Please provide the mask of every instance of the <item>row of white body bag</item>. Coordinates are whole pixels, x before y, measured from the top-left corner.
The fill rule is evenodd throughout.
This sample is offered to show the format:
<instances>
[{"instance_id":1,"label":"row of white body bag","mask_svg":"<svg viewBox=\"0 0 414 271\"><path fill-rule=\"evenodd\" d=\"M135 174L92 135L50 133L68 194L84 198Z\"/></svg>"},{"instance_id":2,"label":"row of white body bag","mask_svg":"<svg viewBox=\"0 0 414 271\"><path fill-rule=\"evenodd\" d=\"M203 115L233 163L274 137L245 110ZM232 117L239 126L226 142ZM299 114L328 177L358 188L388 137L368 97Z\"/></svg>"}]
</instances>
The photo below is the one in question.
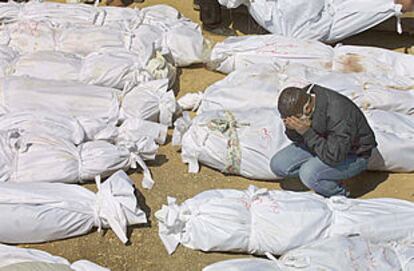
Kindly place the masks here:
<instances>
[{"instance_id":1,"label":"row of white body bag","mask_svg":"<svg viewBox=\"0 0 414 271\"><path fill-rule=\"evenodd\" d=\"M148 51L155 50L166 56L170 56L176 66L184 66L205 61L208 49L208 44L203 37L199 26L183 16L175 9L166 5L158 5L145 8L141 10L128 8L106 7L96 7L80 4L44 3L34 1L22 4L10 3L0 4L0 20L4 23L1 28L0 44L7 45L22 53L29 53L37 51L60 51L85 56L102 48L122 48L142 56L148 55Z\"/></svg>"},{"instance_id":2,"label":"row of white body bag","mask_svg":"<svg viewBox=\"0 0 414 271\"><path fill-rule=\"evenodd\" d=\"M288 37L319 40L327 42L334 42L359 33L369 29L392 17L397 17L398 20L396 30L401 34L402 28L398 18L402 15L402 6L398 4L393 0L367 0L363 1L353 0L317 0L309 1L303 0L299 1L279 0L219 0L219 3L229 8L236 8L241 5L245 5L256 22L271 33Z\"/></svg>"},{"instance_id":3,"label":"row of white body bag","mask_svg":"<svg viewBox=\"0 0 414 271\"><path fill-rule=\"evenodd\" d=\"M371 75L367 73L347 73L318 70L296 64L288 64L281 67L270 64L258 64L234 71L224 79L212 85L203 93L193 93L183 97L177 102L185 109L198 109L196 117L191 121L187 113L176 121L173 143L181 146L181 154L183 162L188 163L190 172L199 172L199 162L213 168L223 171L228 166L231 155L228 145L230 141L229 128L235 126L241 152L239 175L254 179L274 180L279 178L270 170L270 160L278 151L292 143L284 133L285 128L276 107L278 96L281 90L289 86L303 87L309 84L314 83L337 91L354 101L364 112L370 125L374 131L378 145L370 160L369 169L374 170L398 172L414 172L412 160L414 156L414 88L414 80L398 77L390 78ZM210 124L219 122L227 127L222 131L212 129ZM233 121L226 112L230 112L234 119Z\"/></svg>"},{"instance_id":4,"label":"row of white body bag","mask_svg":"<svg viewBox=\"0 0 414 271\"><path fill-rule=\"evenodd\" d=\"M328 199L309 192L295 192L261 189L251 186L247 190L220 189L205 191L179 204L172 197L155 215L159 223L159 235L169 253L173 253L179 244L191 249L206 251L236 252L258 255L283 255L281 259L272 261L254 259L238 260L216 264L204 270L230 270L329 270L341 271L350 270L413 270L414 248L412 244L414 234L413 217L414 203L402 200L385 198L361 200L342 197L332 197Z\"/></svg>"},{"instance_id":5,"label":"row of white body bag","mask_svg":"<svg viewBox=\"0 0 414 271\"><path fill-rule=\"evenodd\" d=\"M6 46L0 46L0 77L9 76L24 76L47 80L72 81L77 81L86 84L115 88L123 90L131 89L141 83L161 79L168 79L170 85L174 85L176 74L176 68L171 64L158 52L151 50L138 54L134 53L122 48L103 48L96 52L91 53L84 57L81 57L75 54L56 51L38 51L21 55L10 47Z\"/></svg>"},{"instance_id":6,"label":"row of white body bag","mask_svg":"<svg viewBox=\"0 0 414 271\"><path fill-rule=\"evenodd\" d=\"M226 38L223 42L215 44L208 61L209 67L223 73L229 73L235 70L243 69L249 66L255 66L259 64L276 64L280 66L287 63L296 63L312 67L319 70L343 72L344 73L367 73L384 77L406 77L414 79L414 56L376 47L363 46L337 45L335 48L317 41L294 38L290 38L277 35L252 35L254 36L234 37Z\"/></svg>"}]
</instances>

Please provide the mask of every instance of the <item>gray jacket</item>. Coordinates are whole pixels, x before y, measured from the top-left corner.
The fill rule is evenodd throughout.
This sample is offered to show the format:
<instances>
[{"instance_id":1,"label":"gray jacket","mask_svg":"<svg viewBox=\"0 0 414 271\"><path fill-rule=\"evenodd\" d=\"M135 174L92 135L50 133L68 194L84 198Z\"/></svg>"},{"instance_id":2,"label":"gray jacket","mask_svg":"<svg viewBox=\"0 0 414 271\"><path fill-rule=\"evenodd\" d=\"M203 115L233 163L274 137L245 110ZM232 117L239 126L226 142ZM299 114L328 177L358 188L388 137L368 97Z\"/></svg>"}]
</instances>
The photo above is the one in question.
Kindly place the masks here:
<instances>
[{"instance_id":1,"label":"gray jacket","mask_svg":"<svg viewBox=\"0 0 414 271\"><path fill-rule=\"evenodd\" d=\"M310 92L316 94L316 103L312 118L311 128L302 136L293 130L286 129L286 134L294 143L304 144L309 151L320 158L323 162L331 166L335 166L346 159L349 154L354 154L368 159L372 151L377 145L374 134L361 110L348 98L334 91L315 85Z\"/></svg>"}]
</instances>

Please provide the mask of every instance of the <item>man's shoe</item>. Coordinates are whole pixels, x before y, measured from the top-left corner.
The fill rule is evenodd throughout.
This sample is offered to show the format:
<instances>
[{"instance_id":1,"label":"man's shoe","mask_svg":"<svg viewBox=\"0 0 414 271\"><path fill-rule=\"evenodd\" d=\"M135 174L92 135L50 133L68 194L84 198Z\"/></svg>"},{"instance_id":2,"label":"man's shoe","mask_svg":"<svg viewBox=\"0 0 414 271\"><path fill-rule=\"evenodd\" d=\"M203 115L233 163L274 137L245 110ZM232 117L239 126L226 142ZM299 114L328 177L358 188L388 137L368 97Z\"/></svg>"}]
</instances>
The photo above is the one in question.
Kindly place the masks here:
<instances>
[{"instance_id":1,"label":"man's shoe","mask_svg":"<svg viewBox=\"0 0 414 271\"><path fill-rule=\"evenodd\" d=\"M237 35L235 31L235 30L232 29L228 27L222 26L215 28L209 28L203 27L203 30L216 35L225 36L235 36Z\"/></svg>"}]
</instances>

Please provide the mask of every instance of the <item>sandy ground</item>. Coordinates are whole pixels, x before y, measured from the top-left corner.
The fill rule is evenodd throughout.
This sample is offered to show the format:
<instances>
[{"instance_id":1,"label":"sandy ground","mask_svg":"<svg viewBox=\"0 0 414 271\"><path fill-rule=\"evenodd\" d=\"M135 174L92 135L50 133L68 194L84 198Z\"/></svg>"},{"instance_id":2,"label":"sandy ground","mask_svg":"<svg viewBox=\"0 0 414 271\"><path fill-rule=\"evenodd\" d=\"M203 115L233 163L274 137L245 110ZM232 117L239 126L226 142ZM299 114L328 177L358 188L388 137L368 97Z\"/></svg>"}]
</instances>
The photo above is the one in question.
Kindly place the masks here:
<instances>
[{"instance_id":1,"label":"sandy ground","mask_svg":"<svg viewBox=\"0 0 414 271\"><path fill-rule=\"evenodd\" d=\"M157 160L149 165L157 183L151 191L144 191L140 187L141 174L135 173L132 177L145 198L146 209L150 214L150 224L132 230L130 236L131 244L124 246L111 231L102 234L94 232L85 236L51 243L25 246L42 249L54 254L65 257L71 261L82 259L88 259L116 271L127 270L200 270L208 264L227 259L248 256L218 253L203 253L180 247L171 257L167 254L158 236L158 229L154 214L166 201L167 196L175 196L180 202L205 190L216 188L235 188L244 189L250 184L271 189L289 188L299 190L304 190L298 181L292 180L281 183L251 181L240 177L227 177L216 171L203 167L200 173L195 175L187 173L187 167L181 162L179 153L169 144L160 148ZM371 198L378 197L392 197L410 200L414 200L414 174L367 173L348 182L351 188L353 197ZM201 66L183 69L180 78L180 96L188 92L204 90L207 86L224 77L220 74L208 71ZM348 40L343 43L375 45L394 49L414 45L414 36L398 36L390 32L386 33L371 31ZM149 0L138 7L162 3L167 3L178 9L186 16L198 22L198 14L192 8L191 0ZM209 36L213 41L218 41L222 38ZM85 186L94 190L94 185Z\"/></svg>"}]
</instances>

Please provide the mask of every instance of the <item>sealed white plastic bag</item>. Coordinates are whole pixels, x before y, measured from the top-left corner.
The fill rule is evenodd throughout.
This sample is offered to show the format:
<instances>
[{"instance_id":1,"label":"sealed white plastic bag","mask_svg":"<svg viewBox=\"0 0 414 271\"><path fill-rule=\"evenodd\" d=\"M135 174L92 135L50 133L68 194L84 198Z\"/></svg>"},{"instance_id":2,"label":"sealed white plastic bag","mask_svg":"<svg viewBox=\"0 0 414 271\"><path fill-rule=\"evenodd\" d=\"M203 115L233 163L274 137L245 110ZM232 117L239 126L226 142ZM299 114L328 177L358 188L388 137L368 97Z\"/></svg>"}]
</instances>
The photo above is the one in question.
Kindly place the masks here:
<instances>
[{"instance_id":1,"label":"sealed white plastic bag","mask_svg":"<svg viewBox=\"0 0 414 271\"><path fill-rule=\"evenodd\" d=\"M388 271L411 270L403 268L403 260L393 246L389 244L377 244L370 242L360 237L344 237L340 236L318 241L290 251L285 254L278 260L269 255L272 260L258 259L245 259L229 260L213 264L203 269L203 271L252 271L256 270L277 271L296 271L301 270L305 271L316 270L346 271L351 270L369 270Z\"/></svg>"},{"instance_id":2,"label":"sealed white plastic bag","mask_svg":"<svg viewBox=\"0 0 414 271\"><path fill-rule=\"evenodd\" d=\"M136 149L138 146L147 151L147 145L151 147L155 145L152 138L146 137L142 139L141 145L134 145L130 150L127 147L114 145L105 141L90 141L77 146L70 142L63 139L44 134L30 134L28 133L21 135L17 132L10 131L1 134L3 144L2 149L1 160L5 167L0 178L2 181L15 182L51 182L78 183L93 180L97 175L105 177L120 169L128 169L131 167L135 168L137 163L144 169L144 183L148 179L152 181L151 176L141 157L139 157L141 149ZM153 151L157 152L157 145Z\"/></svg>"},{"instance_id":3,"label":"sealed white plastic bag","mask_svg":"<svg viewBox=\"0 0 414 271\"><path fill-rule=\"evenodd\" d=\"M73 143L77 145L85 141L86 137L85 133L81 125L75 118L55 113L51 114L46 112L36 112L25 112L7 113L0 116L0 130L5 131L11 131L16 130L20 133L43 134L47 134Z\"/></svg>"},{"instance_id":4,"label":"sealed white plastic bag","mask_svg":"<svg viewBox=\"0 0 414 271\"><path fill-rule=\"evenodd\" d=\"M164 205L161 210L156 212L156 217L159 223L159 235L168 252L172 253L180 243L189 248L205 251L241 252L261 255L267 252L276 255L281 255L291 250L316 241L338 236L349 236L359 235L367 241L375 243L396 242L413 239L414 227L412 213L414 209L414 203L402 200L385 198L381 199L356 200L343 197L334 197L326 199L310 192L270 191L251 186L246 190L212 190L203 192L179 205L174 198L168 198L168 205ZM336 263L329 261L325 259L327 263Z\"/></svg>"},{"instance_id":5,"label":"sealed white plastic bag","mask_svg":"<svg viewBox=\"0 0 414 271\"><path fill-rule=\"evenodd\" d=\"M182 15L175 9L166 5L156 5L144 8L141 11L143 18L143 24L151 26L158 30L161 35L159 35L155 42L158 46L162 46L159 50L163 51L167 50L172 56L177 66L186 66L191 64L204 62L208 53L209 48L207 43L203 37L200 26ZM135 35L134 39L146 38L145 32L141 32L138 26L138 32L134 31ZM151 35L154 39L156 37Z\"/></svg>"},{"instance_id":6,"label":"sealed white plastic bag","mask_svg":"<svg viewBox=\"0 0 414 271\"><path fill-rule=\"evenodd\" d=\"M101 9L89 5L79 4L70 4L51 2L30 1L25 3L16 4L12 2L8 3L2 3L2 9L9 8L10 10L7 14L1 13L0 18L7 18L6 22L12 22L21 19L27 19L39 21L48 20L56 25L67 24L102 24L105 15ZM10 11L14 9L13 13Z\"/></svg>"},{"instance_id":7,"label":"sealed white plastic bag","mask_svg":"<svg viewBox=\"0 0 414 271\"><path fill-rule=\"evenodd\" d=\"M276 109L254 109L246 111L211 111L202 113L193 119L190 123L184 122L182 127L178 124L172 141L176 144L181 144L181 153L182 161L188 164L190 173L197 173L199 170L199 162L227 174L235 174L254 179L274 180L280 178L273 173L270 168L270 160L278 151L292 143L285 135L283 123Z\"/></svg>"},{"instance_id":8,"label":"sealed white plastic bag","mask_svg":"<svg viewBox=\"0 0 414 271\"><path fill-rule=\"evenodd\" d=\"M282 89L281 83L283 84L285 77L278 68L272 65L259 65L254 67L250 66L243 69L236 70L230 74L224 79L217 82L208 87L203 93L191 93L187 94L178 100L178 104L185 110L192 110L194 111L198 109L197 113L200 114L204 112L220 110L227 110L231 111L238 110L249 110L259 108L276 108L279 93ZM251 99L253 94L255 98Z\"/></svg>"},{"instance_id":9,"label":"sealed white plastic bag","mask_svg":"<svg viewBox=\"0 0 414 271\"><path fill-rule=\"evenodd\" d=\"M120 91L111 88L107 88L83 84L71 81L60 81L44 80L21 77L10 77L1 79L0 80L1 89L0 94L2 98L0 102L0 112L4 113L8 112L37 111L47 112L51 114L55 113L64 115L74 117L80 122L86 133L88 138L93 139L98 133L112 128L117 122L119 117Z\"/></svg>"},{"instance_id":10,"label":"sealed white plastic bag","mask_svg":"<svg viewBox=\"0 0 414 271\"><path fill-rule=\"evenodd\" d=\"M281 65L287 63L298 63L309 66L325 69L331 66L334 51L332 47L317 41L311 41L286 37L275 35L252 35L254 36L233 37L227 38L222 42L215 45L211 53L209 61L209 67L221 72L226 73L249 66L257 66L257 64L276 64Z\"/></svg>"},{"instance_id":11,"label":"sealed white plastic bag","mask_svg":"<svg viewBox=\"0 0 414 271\"><path fill-rule=\"evenodd\" d=\"M122 102L120 111L120 115L122 120L129 118L136 118L153 121L158 121L162 124L167 125L171 125L173 116L176 110L176 102L173 90L169 90L169 83L167 79L163 79L161 80L155 80L143 83L135 87L131 90L123 94Z\"/></svg>"},{"instance_id":12,"label":"sealed white plastic bag","mask_svg":"<svg viewBox=\"0 0 414 271\"><path fill-rule=\"evenodd\" d=\"M389 112L378 110L369 110L364 112L368 121L374 132L378 144L377 149L373 153L370 160L369 167L370 170L400 172L414 172L414 166L411 161L414 154L414 117L394 112Z\"/></svg>"},{"instance_id":13,"label":"sealed white plastic bag","mask_svg":"<svg viewBox=\"0 0 414 271\"><path fill-rule=\"evenodd\" d=\"M129 45L131 42L131 36L127 35L115 28L104 26L70 26L58 29L57 31L57 49L55 50L78 54L82 56L85 56L102 48L110 47L119 48L124 48L129 49Z\"/></svg>"},{"instance_id":14,"label":"sealed white plastic bag","mask_svg":"<svg viewBox=\"0 0 414 271\"><path fill-rule=\"evenodd\" d=\"M314 39L329 42L333 42L357 34L375 26L388 19L394 16L399 17L401 13L402 6L398 4L393 0L377 0L365 1L345 0L339 1L333 0L329 1L317 0L310 2L304 0L292 2L288 0L270 1L262 0L250 1L218 0L221 4L230 8L235 8L242 4L246 5L251 15L259 24L270 32L279 35L307 39ZM398 25L397 32L401 32L401 25Z\"/></svg>"},{"instance_id":15,"label":"sealed white plastic bag","mask_svg":"<svg viewBox=\"0 0 414 271\"><path fill-rule=\"evenodd\" d=\"M23 55L15 62L13 76L29 76L35 78L47 80L62 80L67 81L71 80L75 81L79 81L79 75L82 68L82 59L79 57L73 54L56 51L39 51Z\"/></svg>"},{"instance_id":16,"label":"sealed white plastic bag","mask_svg":"<svg viewBox=\"0 0 414 271\"><path fill-rule=\"evenodd\" d=\"M279 255L289 250L320 238L324 238L326 230L332 222L332 215L323 198L311 193L304 193L300 194L283 191L269 191L251 186L246 190L212 190L201 193L179 205L173 198L169 198L168 205L164 205L161 210L156 212L156 217L159 223L159 235L170 255L180 243L187 247L204 251L224 251L241 252L262 255L267 252Z\"/></svg>"},{"instance_id":17,"label":"sealed white plastic bag","mask_svg":"<svg viewBox=\"0 0 414 271\"><path fill-rule=\"evenodd\" d=\"M15 23L9 24L2 26L2 31L0 31L1 40L2 44L7 45L16 50L20 53L30 53L38 51L51 51L56 50L57 43L57 34L54 28L49 21L44 21L24 20L20 20Z\"/></svg>"},{"instance_id":18,"label":"sealed white plastic bag","mask_svg":"<svg viewBox=\"0 0 414 271\"><path fill-rule=\"evenodd\" d=\"M133 53L123 49L109 48L87 55L84 59L80 73L79 80L85 83L123 89L135 86L140 83L150 81L156 79L170 79L170 85L174 83L176 71L174 67L166 61L164 57L152 50L145 52Z\"/></svg>"},{"instance_id":19,"label":"sealed white plastic bag","mask_svg":"<svg viewBox=\"0 0 414 271\"><path fill-rule=\"evenodd\" d=\"M135 86L139 83L155 79L162 79L166 78L170 80L170 84L173 84L175 79L175 68L164 59L164 57L151 50L148 51L149 55L139 55L122 48L114 48L110 49L102 49L98 51L87 55L86 57L82 58L74 54L57 51L41 51L23 55L15 61L14 68L9 68L9 73L15 76L27 76L40 79L49 80L78 81L89 84L122 89Z\"/></svg>"},{"instance_id":20,"label":"sealed white plastic bag","mask_svg":"<svg viewBox=\"0 0 414 271\"><path fill-rule=\"evenodd\" d=\"M100 228L111 228L124 244L128 241L126 226L145 223L147 222L145 214L138 206L132 181L123 171L118 171L103 183L97 182L98 190L96 194L78 185L59 184L55 183L36 184L0 183L0 218L0 242L5 243L35 243L62 239L86 234L95 227Z\"/></svg>"},{"instance_id":21,"label":"sealed white plastic bag","mask_svg":"<svg viewBox=\"0 0 414 271\"><path fill-rule=\"evenodd\" d=\"M54 256L46 252L40 250L16 247L4 245L0 245L0 270L11 270L11 268L15 268L19 267L23 269L24 268L29 268L26 270L33 270L33 268L37 266L46 268L47 266L51 270L57 270L55 268L59 268L63 266L68 266L69 270L78 271L109 271L109 269L99 266L89 261L85 260L80 260L71 264L67 260L63 258L58 256Z\"/></svg>"}]
</instances>

